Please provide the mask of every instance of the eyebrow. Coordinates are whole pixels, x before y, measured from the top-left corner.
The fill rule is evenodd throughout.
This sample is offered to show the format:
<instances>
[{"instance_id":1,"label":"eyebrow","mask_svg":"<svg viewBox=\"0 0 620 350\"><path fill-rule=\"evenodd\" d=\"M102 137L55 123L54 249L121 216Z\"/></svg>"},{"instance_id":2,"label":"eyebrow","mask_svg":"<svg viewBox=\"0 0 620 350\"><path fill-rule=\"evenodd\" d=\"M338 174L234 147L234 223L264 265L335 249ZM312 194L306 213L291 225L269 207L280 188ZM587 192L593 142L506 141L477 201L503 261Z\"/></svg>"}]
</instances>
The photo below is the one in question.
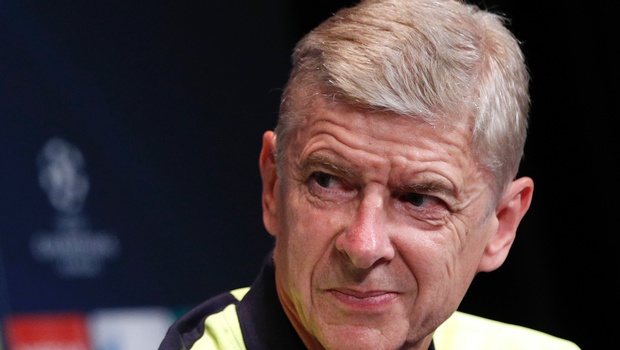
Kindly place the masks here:
<instances>
[{"instance_id":1,"label":"eyebrow","mask_svg":"<svg viewBox=\"0 0 620 350\"><path fill-rule=\"evenodd\" d=\"M456 198L457 195L456 190L453 186L447 186L442 182L434 180L430 180L419 183L413 184L407 184L401 187L402 190L406 192L424 193L428 194L437 193L441 193L452 198Z\"/></svg>"},{"instance_id":2,"label":"eyebrow","mask_svg":"<svg viewBox=\"0 0 620 350\"><path fill-rule=\"evenodd\" d=\"M332 157L327 156L319 153L309 155L306 159L301 162L300 167L302 171L306 170L313 168L326 168L330 169L336 173L344 175L349 178L361 178L361 174L356 170L351 167L344 166L341 164L335 162Z\"/></svg>"}]
</instances>

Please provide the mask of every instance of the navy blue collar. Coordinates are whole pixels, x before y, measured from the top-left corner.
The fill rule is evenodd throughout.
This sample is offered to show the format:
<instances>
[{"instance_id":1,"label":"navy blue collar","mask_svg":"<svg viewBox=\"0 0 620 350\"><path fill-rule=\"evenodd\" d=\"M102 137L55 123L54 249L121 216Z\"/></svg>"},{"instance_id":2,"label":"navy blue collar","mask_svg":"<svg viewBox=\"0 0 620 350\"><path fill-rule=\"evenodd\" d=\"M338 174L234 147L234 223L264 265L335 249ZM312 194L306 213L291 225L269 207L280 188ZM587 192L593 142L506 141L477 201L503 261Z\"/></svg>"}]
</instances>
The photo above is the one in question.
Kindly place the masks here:
<instances>
[{"instance_id":1,"label":"navy blue collar","mask_svg":"<svg viewBox=\"0 0 620 350\"><path fill-rule=\"evenodd\" d=\"M243 336L247 350L272 350L276 349L301 350L306 349L305 346L287 317L278 298L275 283L275 272L273 260L273 253L271 252L266 259L261 272L249 291L239 303L237 312Z\"/></svg>"}]
</instances>

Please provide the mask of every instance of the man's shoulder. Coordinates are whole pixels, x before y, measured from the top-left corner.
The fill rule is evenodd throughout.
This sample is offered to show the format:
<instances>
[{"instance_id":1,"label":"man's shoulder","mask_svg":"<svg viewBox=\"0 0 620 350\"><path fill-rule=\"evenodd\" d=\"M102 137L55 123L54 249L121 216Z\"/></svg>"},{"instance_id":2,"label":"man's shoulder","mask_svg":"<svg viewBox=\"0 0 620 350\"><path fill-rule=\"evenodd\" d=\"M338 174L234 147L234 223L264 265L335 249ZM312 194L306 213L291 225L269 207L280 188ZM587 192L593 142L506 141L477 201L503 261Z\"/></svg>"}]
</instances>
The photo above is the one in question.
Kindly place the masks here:
<instances>
[{"instance_id":1,"label":"man's shoulder","mask_svg":"<svg viewBox=\"0 0 620 350\"><path fill-rule=\"evenodd\" d=\"M572 342L540 331L517 325L502 322L481 317L457 311L436 330L434 337L435 346L437 350L449 350L454 349L465 350L470 349L483 350L487 349L518 350L524 349L531 350L579 350L578 346Z\"/></svg>"},{"instance_id":2,"label":"man's shoulder","mask_svg":"<svg viewBox=\"0 0 620 350\"><path fill-rule=\"evenodd\" d=\"M231 343L235 345L226 347L232 349L244 349L243 340L240 344L241 334L235 308L237 304L250 289L246 287L224 293L209 299L185 313L170 327L158 350L199 349L212 349L219 348L221 344Z\"/></svg>"}]
</instances>

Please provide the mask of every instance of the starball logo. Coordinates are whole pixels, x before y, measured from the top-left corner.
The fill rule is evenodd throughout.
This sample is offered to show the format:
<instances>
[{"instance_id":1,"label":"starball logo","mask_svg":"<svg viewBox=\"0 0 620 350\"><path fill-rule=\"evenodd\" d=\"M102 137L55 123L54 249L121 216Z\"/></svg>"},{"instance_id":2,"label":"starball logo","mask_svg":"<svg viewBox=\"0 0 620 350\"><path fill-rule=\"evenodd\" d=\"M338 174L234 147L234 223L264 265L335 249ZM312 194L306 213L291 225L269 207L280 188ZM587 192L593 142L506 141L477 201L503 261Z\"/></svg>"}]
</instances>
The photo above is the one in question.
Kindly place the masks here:
<instances>
[{"instance_id":1,"label":"starball logo","mask_svg":"<svg viewBox=\"0 0 620 350\"><path fill-rule=\"evenodd\" d=\"M49 203L55 211L52 230L40 230L32 234L30 241L30 249L34 258L43 263L51 264L60 277L79 278L91 278L99 276L103 271L107 261L117 258L120 254L120 243L116 236L104 230L93 230L90 226L87 215L83 211L85 201L90 189L90 181L84 168L85 164L84 156L80 150L62 138L52 138L43 147L37 157L37 164L39 172L39 183L41 188L47 195Z\"/></svg>"}]
</instances>

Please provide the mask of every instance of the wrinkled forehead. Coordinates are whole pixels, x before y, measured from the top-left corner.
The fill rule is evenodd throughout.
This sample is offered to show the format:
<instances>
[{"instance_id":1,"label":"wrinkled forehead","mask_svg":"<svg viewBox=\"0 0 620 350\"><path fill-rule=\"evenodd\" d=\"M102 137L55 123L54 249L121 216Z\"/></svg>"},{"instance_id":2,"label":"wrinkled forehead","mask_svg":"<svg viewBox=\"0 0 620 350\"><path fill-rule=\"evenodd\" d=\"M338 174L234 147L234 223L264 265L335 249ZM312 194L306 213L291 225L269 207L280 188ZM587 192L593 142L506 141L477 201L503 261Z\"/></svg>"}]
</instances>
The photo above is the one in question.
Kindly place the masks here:
<instances>
[{"instance_id":1,"label":"wrinkled forehead","mask_svg":"<svg viewBox=\"0 0 620 350\"><path fill-rule=\"evenodd\" d=\"M383 124L387 127L398 127L403 125L412 124L422 126L426 125L441 130L456 130L469 135L470 141L473 130L471 111L465 111L461 114L456 115L440 114L426 115L393 110L383 107L373 105L366 101L355 100L336 94L327 94L315 89L304 89L297 91L290 95L289 108L283 118L288 118L289 130L307 127L311 123L317 118L323 118L320 112L326 112L336 120L340 116L344 117L348 114L341 111L355 112L377 121L379 126Z\"/></svg>"},{"instance_id":2,"label":"wrinkled forehead","mask_svg":"<svg viewBox=\"0 0 620 350\"><path fill-rule=\"evenodd\" d=\"M321 98L316 98L306 105L305 112L298 114L301 116L294 127L290 129L292 144L288 145L295 148L302 147L310 139L319 135L334 138L338 141L354 144L363 143L374 143L384 145L381 147L397 147L405 152L430 143L435 144L431 147L438 150L446 146L458 146L459 152L473 158L471 151L471 132L466 123L435 122L418 115L405 115L386 110L359 105L354 105Z\"/></svg>"},{"instance_id":3,"label":"wrinkled forehead","mask_svg":"<svg viewBox=\"0 0 620 350\"><path fill-rule=\"evenodd\" d=\"M317 105L314 114L304 119L303 123L291 133L290 142L285 151L287 155L286 167L294 174L302 174L318 165L338 171L362 182L384 183L395 188L403 188L419 182L441 184L443 188L452 188L451 192L459 196L483 188L488 189L489 175L476 159L470 145L470 133L464 125L444 125L436 126L419 119L383 111L370 111L351 107L347 105L326 103Z\"/></svg>"}]
</instances>

